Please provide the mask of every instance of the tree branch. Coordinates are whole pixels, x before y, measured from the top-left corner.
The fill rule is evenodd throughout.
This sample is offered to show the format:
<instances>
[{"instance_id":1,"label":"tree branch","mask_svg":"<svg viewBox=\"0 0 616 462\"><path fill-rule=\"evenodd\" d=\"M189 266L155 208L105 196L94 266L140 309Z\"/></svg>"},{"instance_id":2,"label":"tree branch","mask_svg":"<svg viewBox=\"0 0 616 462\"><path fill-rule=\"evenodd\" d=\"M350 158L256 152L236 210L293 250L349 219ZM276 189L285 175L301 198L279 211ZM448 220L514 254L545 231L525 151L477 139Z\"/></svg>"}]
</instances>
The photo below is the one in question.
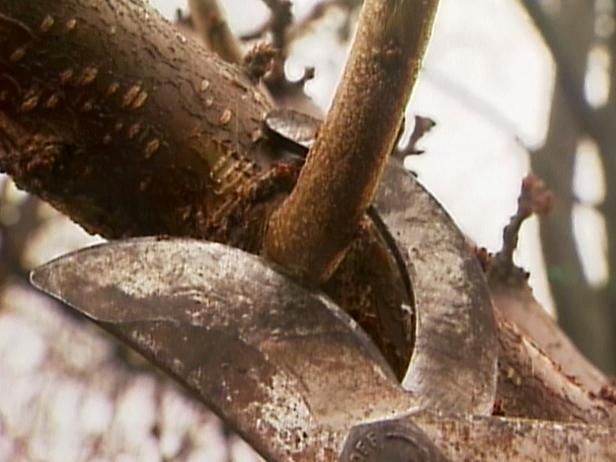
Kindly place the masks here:
<instances>
[{"instance_id":1,"label":"tree branch","mask_svg":"<svg viewBox=\"0 0 616 462\"><path fill-rule=\"evenodd\" d=\"M192 19L200 36L208 49L214 52L227 62L238 64L242 62L242 55L241 46L231 31L217 0L189 0L189 5Z\"/></svg>"},{"instance_id":2,"label":"tree branch","mask_svg":"<svg viewBox=\"0 0 616 462\"><path fill-rule=\"evenodd\" d=\"M266 234L265 251L270 258L315 281L323 281L329 277L343 256L347 247L358 231L360 223L374 195L382 170L395 142L406 105L420 68L432 27L438 1L401 0L393 2L370 0L364 3L354 44L331 110L323 124L294 190L272 217Z\"/></svg>"},{"instance_id":3,"label":"tree branch","mask_svg":"<svg viewBox=\"0 0 616 462\"><path fill-rule=\"evenodd\" d=\"M41 196L87 229L107 237L162 234L208 237L233 203L240 201L242 188L254 182L257 175L274 160L261 134L261 118L272 107L267 98L242 72L203 50L196 42L182 38L174 28L141 2L100 2L93 0L25 3L11 0L2 3L0 26L0 169L10 174L21 187Z\"/></svg>"}]
</instances>

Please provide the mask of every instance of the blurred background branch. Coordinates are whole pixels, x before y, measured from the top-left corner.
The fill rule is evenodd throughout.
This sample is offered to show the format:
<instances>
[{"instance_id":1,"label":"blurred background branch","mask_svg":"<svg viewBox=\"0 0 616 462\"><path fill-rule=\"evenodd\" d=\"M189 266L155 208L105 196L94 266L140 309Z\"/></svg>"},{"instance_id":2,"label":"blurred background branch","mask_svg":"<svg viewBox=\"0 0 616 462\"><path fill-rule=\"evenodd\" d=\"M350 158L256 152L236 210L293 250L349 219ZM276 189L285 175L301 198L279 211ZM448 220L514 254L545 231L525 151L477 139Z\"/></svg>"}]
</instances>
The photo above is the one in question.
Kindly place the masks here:
<instances>
[{"instance_id":1,"label":"blurred background branch","mask_svg":"<svg viewBox=\"0 0 616 462\"><path fill-rule=\"evenodd\" d=\"M531 154L532 170L545 180L555 194L556 200L553 212L540 220L541 239L549 282L560 323L572 339L591 360L608 372L616 373L616 340L614 334L616 323L616 164L615 158L616 94L611 87L616 78L615 68L614 6L612 1L596 2L577 0L550 3L533 0L521 0L522 4L541 35L554 60L556 75L548 133L544 144ZM586 273L581 257L583 251L575 232L575 213L584 207L598 214L606 227L607 245L607 273L601 281L591 281ZM604 197L594 202L585 201L575 189L574 179L583 156L596 155L600 164L605 186ZM599 241L601 234L598 229L594 238ZM594 154L585 153L589 145Z\"/></svg>"}]
</instances>

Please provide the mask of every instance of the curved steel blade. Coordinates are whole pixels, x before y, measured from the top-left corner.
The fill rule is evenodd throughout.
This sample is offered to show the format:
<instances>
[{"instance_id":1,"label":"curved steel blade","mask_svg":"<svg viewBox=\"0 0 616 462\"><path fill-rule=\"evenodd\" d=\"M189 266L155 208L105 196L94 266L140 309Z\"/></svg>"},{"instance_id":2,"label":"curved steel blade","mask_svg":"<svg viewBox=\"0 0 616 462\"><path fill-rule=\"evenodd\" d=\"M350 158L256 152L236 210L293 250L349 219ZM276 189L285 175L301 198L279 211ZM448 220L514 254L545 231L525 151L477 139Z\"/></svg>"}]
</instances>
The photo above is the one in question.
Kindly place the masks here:
<instances>
[{"instance_id":1,"label":"curved steel blade","mask_svg":"<svg viewBox=\"0 0 616 462\"><path fill-rule=\"evenodd\" d=\"M382 231L395 257L401 260L401 271L411 278L417 320L414 351L403 385L416 393L423 407L447 413L472 414L491 414L495 397L497 377L497 349L496 330L490 297L484 276L474 256L470 254L466 240L452 219L436 199L403 166L399 159L392 158L386 168L374 204L377 212L369 211L369 216ZM266 127L289 143L295 143L295 151L307 153L320 125L320 120L286 109L273 111L266 119Z\"/></svg>"},{"instance_id":2,"label":"curved steel blade","mask_svg":"<svg viewBox=\"0 0 616 462\"><path fill-rule=\"evenodd\" d=\"M396 243L412 282L417 320L414 351L402 386L415 393L422 407L450 414L492 414L497 382L497 337L492 305L484 275L475 257L470 251L465 238L442 206L397 159L391 159L385 171L374 205Z\"/></svg>"},{"instance_id":3,"label":"curved steel blade","mask_svg":"<svg viewBox=\"0 0 616 462\"><path fill-rule=\"evenodd\" d=\"M334 461L341 448L348 429L357 423L399 414L414 408L414 400L400 387L385 361L372 343L350 318L329 300L296 284L263 259L223 245L185 239L142 238L110 243L76 252L47 264L33 272L32 281L38 287L72 306L128 343L199 395L201 400L233 427L269 461L305 460Z\"/></svg>"}]
</instances>

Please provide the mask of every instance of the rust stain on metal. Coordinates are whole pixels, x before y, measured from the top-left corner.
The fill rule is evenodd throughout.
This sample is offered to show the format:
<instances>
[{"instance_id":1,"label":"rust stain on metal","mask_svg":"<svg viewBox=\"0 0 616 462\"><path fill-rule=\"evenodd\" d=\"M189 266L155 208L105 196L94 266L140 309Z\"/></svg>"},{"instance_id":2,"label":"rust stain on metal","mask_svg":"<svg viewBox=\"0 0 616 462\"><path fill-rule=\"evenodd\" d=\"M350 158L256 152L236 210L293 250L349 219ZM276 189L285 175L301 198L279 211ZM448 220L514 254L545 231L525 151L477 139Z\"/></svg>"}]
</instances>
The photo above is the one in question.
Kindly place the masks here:
<instances>
[{"instance_id":1,"label":"rust stain on metal","mask_svg":"<svg viewBox=\"0 0 616 462\"><path fill-rule=\"evenodd\" d=\"M382 356L355 322L329 300L294 283L261 258L222 245L186 239L145 238L113 243L81 251L51 263L33 276L34 282L73 306L127 342L164 369L172 373L198 394L205 403L215 409L268 460L313 461L334 461L349 427L366 419L372 420L414 409L416 400L401 388ZM109 267L110 257L115 265Z\"/></svg>"}]
</instances>

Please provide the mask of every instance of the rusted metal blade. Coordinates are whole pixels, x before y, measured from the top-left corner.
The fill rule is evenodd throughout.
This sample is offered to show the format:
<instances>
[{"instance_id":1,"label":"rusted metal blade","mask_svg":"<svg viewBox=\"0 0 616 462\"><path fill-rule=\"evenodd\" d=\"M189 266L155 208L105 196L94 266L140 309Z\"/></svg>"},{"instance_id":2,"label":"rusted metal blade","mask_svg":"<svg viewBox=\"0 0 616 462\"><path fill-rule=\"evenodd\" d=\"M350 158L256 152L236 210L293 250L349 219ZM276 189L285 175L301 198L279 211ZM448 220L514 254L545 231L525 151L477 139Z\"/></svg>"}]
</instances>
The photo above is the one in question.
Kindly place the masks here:
<instances>
[{"instance_id":1,"label":"rusted metal blade","mask_svg":"<svg viewBox=\"0 0 616 462\"><path fill-rule=\"evenodd\" d=\"M490 414L494 403L497 377L497 351L496 330L488 287L483 274L464 237L452 219L436 199L403 166L399 159L392 158L386 168L374 205L376 212L369 210L369 215L386 237L391 237L390 247L394 255L400 260L401 272L410 276L417 319L414 351L403 385L415 392L423 407L447 413L472 414ZM286 109L272 111L264 122L268 129L289 144L295 143L295 151L307 153L320 125L320 120Z\"/></svg>"},{"instance_id":2,"label":"rusted metal blade","mask_svg":"<svg viewBox=\"0 0 616 462\"><path fill-rule=\"evenodd\" d=\"M283 108L275 108L266 115L264 122L268 135L283 146L293 152L300 155L305 156L316 138L317 133L322 121L311 116L296 111Z\"/></svg>"},{"instance_id":3,"label":"rusted metal blade","mask_svg":"<svg viewBox=\"0 0 616 462\"><path fill-rule=\"evenodd\" d=\"M465 238L442 206L403 166L399 159L391 159L385 171L375 202L378 214L392 235L412 282L417 320L413 353L403 386L415 393L424 408L451 414L491 414L495 397L497 378L497 337L492 305L484 275L475 257L470 251Z\"/></svg>"},{"instance_id":4,"label":"rusted metal blade","mask_svg":"<svg viewBox=\"0 0 616 462\"><path fill-rule=\"evenodd\" d=\"M35 270L31 278L36 286L70 305L125 341L182 382L271 462L308 460L334 461L341 450L347 430L357 423L400 414L415 407L415 400L400 387L382 356L356 324L331 301L296 284L263 259L223 245L184 239L142 238L111 243L72 253Z\"/></svg>"},{"instance_id":5,"label":"rusted metal blade","mask_svg":"<svg viewBox=\"0 0 616 462\"><path fill-rule=\"evenodd\" d=\"M352 429L349 433L343 453L347 458L342 460L355 460L369 462L418 460L424 462L462 461L503 462L527 462L616 461L616 429L606 426L500 417L444 415L426 411L419 411L400 417L361 425Z\"/></svg>"},{"instance_id":6,"label":"rusted metal blade","mask_svg":"<svg viewBox=\"0 0 616 462\"><path fill-rule=\"evenodd\" d=\"M616 429L610 427L577 423L542 421L514 418L477 416L445 416L427 412L418 412L401 419L411 419L451 461L529 462L612 461L616 460Z\"/></svg>"}]
</instances>

